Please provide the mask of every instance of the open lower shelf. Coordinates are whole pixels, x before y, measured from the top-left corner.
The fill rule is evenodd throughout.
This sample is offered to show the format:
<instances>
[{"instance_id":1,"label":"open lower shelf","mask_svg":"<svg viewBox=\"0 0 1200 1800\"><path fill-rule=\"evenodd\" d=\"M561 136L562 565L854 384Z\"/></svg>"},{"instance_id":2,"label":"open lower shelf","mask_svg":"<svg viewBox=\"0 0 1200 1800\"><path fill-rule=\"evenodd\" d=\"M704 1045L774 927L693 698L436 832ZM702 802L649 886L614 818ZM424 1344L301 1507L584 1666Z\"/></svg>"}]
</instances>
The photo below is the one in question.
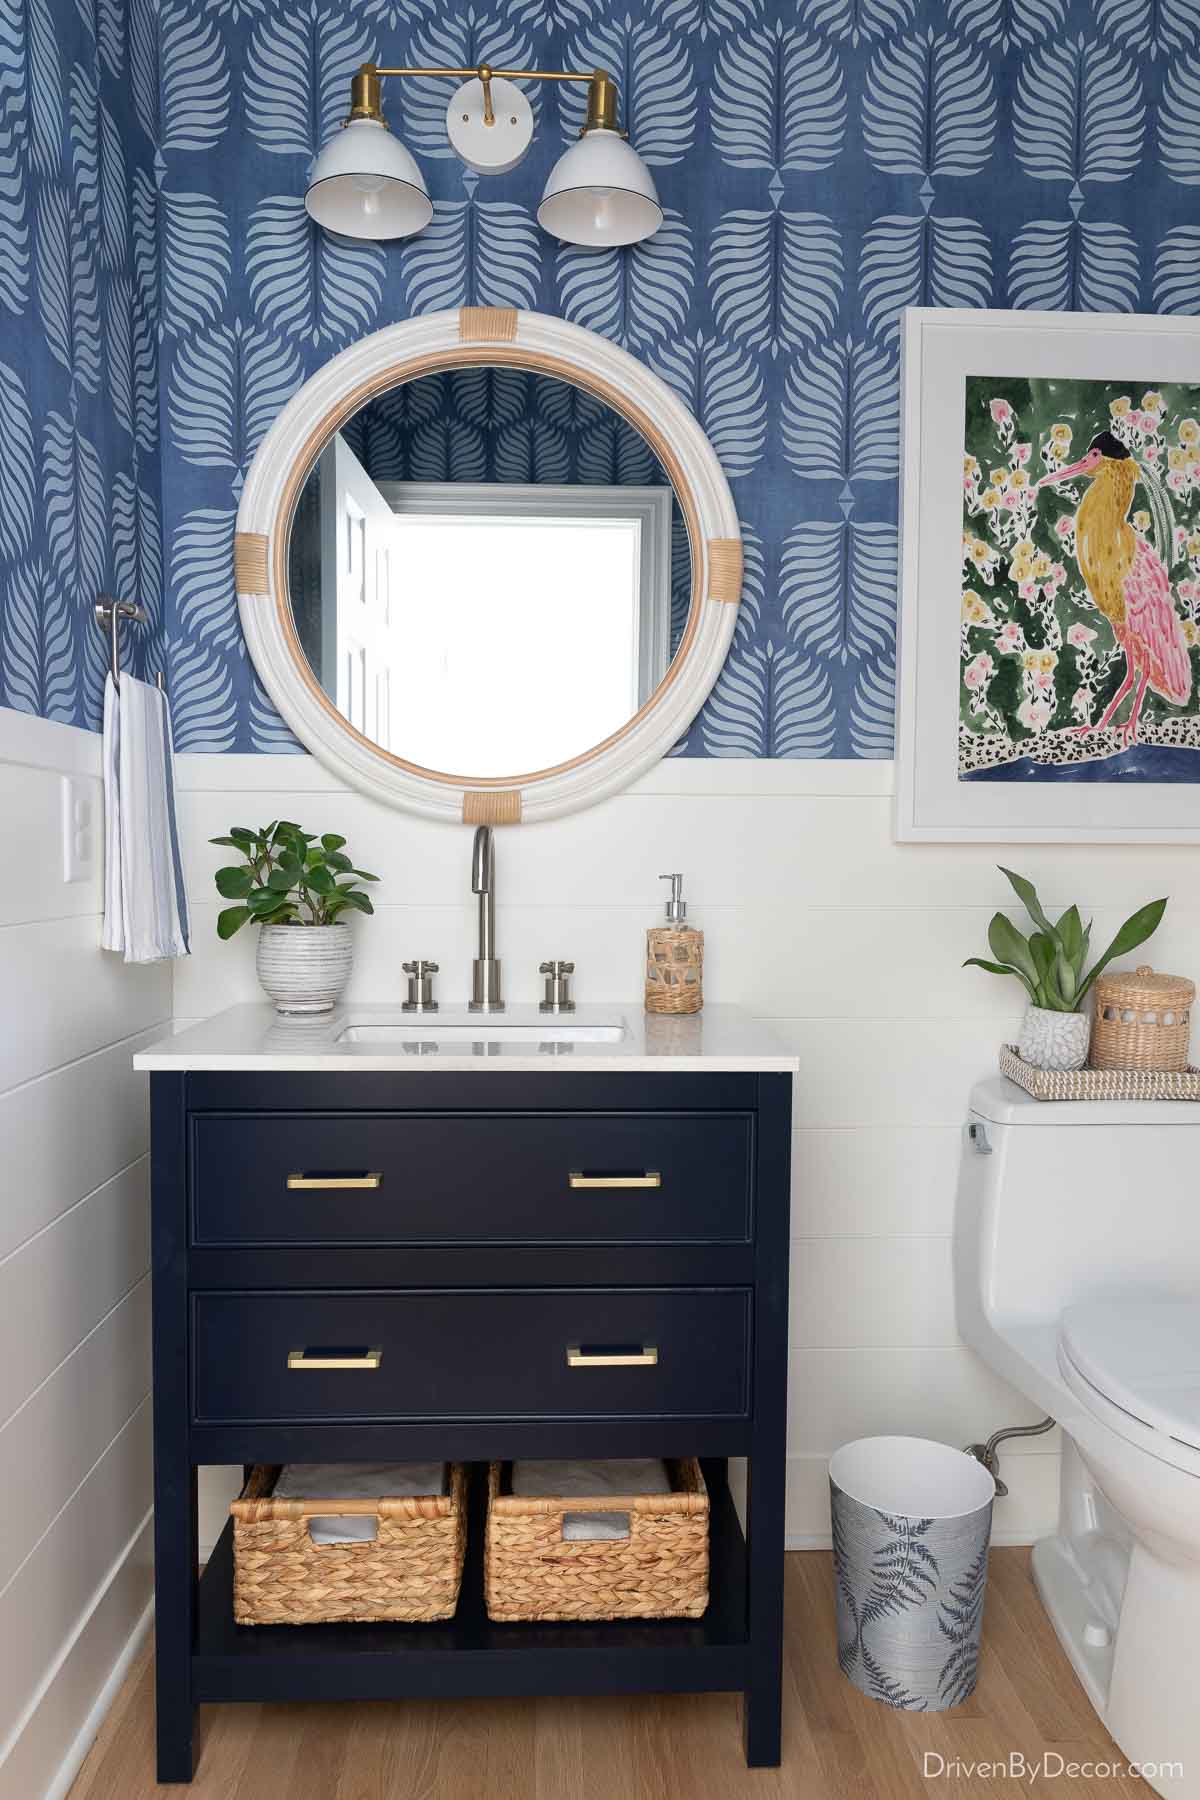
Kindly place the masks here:
<instances>
[{"instance_id":1,"label":"open lower shelf","mask_svg":"<svg viewBox=\"0 0 1200 1800\"><path fill-rule=\"evenodd\" d=\"M196 1642L192 1660L192 1699L199 1702L307 1699L387 1699L444 1695L607 1694L641 1691L727 1691L745 1688L747 1660L746 1549L721 1460L703 1464L710 1495L710 1603L702 1619L598 1623L494 1624L487 1618L483 1592L483 1550L486 1498L485 1468L471 1470L468 1544L456 1617L442 1624L339 1624L238 1627L232 1616L232 1523L227 1525L200 1580Z\"/></svg>"}]
</instances>

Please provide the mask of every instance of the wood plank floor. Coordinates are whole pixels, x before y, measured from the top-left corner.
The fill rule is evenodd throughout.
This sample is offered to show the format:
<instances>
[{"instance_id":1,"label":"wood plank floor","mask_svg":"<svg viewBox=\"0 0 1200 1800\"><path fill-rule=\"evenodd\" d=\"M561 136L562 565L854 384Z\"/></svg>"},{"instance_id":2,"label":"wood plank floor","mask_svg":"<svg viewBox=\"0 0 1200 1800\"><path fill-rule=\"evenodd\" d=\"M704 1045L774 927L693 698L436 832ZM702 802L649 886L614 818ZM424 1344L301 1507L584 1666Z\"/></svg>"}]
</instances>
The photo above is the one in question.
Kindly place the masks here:
<instances>
[{"instance_id":1,"label":"wood plank floor","mask_svg":"<svg viewBox=\"0 0 1200 1800\"><path fill-rule=\"evenodd\" d=\"M1069 1762L1121 1760L1069 1668L1033 1589L1026 1549L999 1549L992 1555L979 1686L971 1700L951 1713L925 1716L895 1712L864 1698L841 1676L835 1661L831 1558L817 1551L787 1556L784 1760L780 1770L747 1771L742 1760L739 1698L728 1696L331 1705L207 1707L200 1712L198 1774L191 1790L156 1785L153 1770L153 1668L149 1651L131 1673L71 1792L70 1800L133 1800L190 1793L197 1800L843 1800L957 1800L961 1796L1024 1794L1074 1800L1150 1800L1150 1790L1137 1779L1043 1777L1034 1781L922 1772L926 1751L963 1764L1004 1760L1019 1751L1032 1763L1051 1751Z\"/></svg>"}]
</instances>

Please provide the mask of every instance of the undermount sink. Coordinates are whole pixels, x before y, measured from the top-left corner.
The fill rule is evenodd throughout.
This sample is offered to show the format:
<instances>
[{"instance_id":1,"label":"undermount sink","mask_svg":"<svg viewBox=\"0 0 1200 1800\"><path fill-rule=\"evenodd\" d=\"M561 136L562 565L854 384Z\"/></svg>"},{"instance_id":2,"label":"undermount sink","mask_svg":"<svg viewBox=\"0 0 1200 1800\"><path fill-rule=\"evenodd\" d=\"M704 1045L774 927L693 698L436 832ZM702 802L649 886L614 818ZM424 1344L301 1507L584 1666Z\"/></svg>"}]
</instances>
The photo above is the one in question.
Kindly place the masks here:
<instances>
[{"instance_id":1,"label":"undermount sink","mask_svg":"<svg viewBox=\"0 0 1200 1800\"><path fill-rule=\"evenodd\" d=\"M572 1023L549 1017L543 1022L507 1022L502 1018L486 1015L464 1019L442 1019L434 1014L412 1019L347 1024L337 1037L338 1044L390 1046L442 1044L451 1047L475 1043L502 1044L552 1043L609 1044L619 1043L625 1036L625 1026L620 1020L610 1023Z\"/></svg>"}]
</instances>

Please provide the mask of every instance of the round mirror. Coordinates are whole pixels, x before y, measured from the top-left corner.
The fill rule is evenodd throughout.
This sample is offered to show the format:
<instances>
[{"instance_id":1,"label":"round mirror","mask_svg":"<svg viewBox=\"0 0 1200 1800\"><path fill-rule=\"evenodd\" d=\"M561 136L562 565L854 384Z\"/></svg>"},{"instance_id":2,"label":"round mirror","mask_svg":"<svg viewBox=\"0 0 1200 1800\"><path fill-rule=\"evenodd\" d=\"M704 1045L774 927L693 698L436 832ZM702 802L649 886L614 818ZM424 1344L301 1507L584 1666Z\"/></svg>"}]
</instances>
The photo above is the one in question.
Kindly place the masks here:
<instances>
[{"instance_id":1,"label":"round mirror","mask_svg":"<svg viewBox=\"0 0 1200 1800\"><path fill-rule=\"evenodd\" d=\"M288 594L297 639L322 690L345 720L370 742L427 772L519 782L578 757L622 730L659 689L684 634L692 591L689 529L665 469L644 435L604 400L557 376L492 363L418 376L371 396L321 446L295 502L288 553Z\"/></svg>"},{"instance_id":2,"label":"round mirror","mask_svg":"<svg viewBox=\"0 0 1200 1800\"><path fill-rule=\"evenodd\" d=\"M267 691L301 741L342 778L382 799L439 818L498 823L556 816L616 791L671 750L711 689L732 637L741 582L741 546L734 506L716 455L694 417L660 378L606 339L546 315L467 308L394 325L339 354L292 398L261 442L242 492L235 543L236 584L247 647Z\"/></svg>"}]
</instances>

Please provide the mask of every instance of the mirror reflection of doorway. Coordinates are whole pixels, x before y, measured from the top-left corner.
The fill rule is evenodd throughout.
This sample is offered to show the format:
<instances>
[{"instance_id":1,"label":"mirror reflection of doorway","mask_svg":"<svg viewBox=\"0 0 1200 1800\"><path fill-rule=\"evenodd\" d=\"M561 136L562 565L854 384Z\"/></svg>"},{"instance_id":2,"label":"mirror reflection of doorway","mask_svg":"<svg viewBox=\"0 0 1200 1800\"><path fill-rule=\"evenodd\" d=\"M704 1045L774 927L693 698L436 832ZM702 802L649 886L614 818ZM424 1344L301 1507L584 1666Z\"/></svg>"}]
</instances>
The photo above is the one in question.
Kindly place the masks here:
<instances>
[{"instance_id":1,"label":"mirror reflection of doorway","mask_svg":"<svg viewBox=\"0 0 1200 1800\"><path fill-rule=\"evenodd\" d=\"M563 762L620 729L657 687L670 663L672 494L668 487L373 481L340 434L324 450L318 464L320 539L319 605L297 616L309 660L343 716L370 740L426 768L497 776Z\"/></svg>"}]
</instances>

